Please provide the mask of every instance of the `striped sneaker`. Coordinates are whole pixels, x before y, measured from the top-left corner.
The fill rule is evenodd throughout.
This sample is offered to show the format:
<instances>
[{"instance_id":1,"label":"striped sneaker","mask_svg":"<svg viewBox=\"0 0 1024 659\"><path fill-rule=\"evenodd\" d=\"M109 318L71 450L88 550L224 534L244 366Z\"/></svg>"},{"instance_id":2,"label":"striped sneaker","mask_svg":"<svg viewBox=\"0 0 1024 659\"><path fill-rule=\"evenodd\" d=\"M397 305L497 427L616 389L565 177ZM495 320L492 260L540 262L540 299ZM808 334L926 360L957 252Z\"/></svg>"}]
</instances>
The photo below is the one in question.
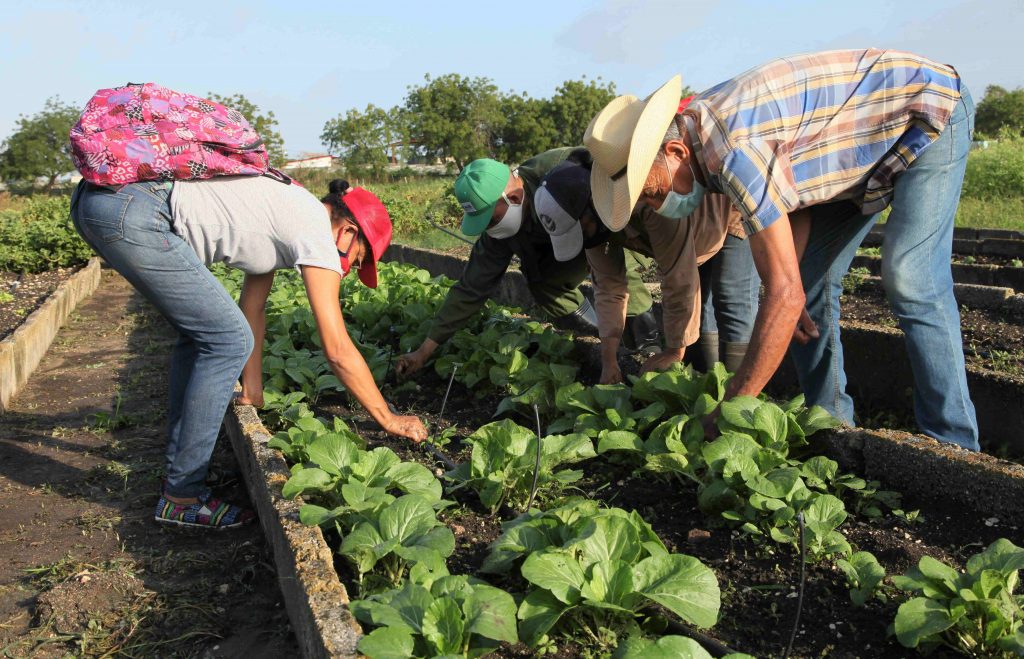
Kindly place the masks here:
<instances>
[{"instance_id":1,"label":"striped sneaker","mask_svg":"<svg viewBox=\"0 0 1024 659\"><path fill-rule=\"evenodd\" d=\"M191 504L181 504L168 500L162 494L157 504L154 518L156 522L188 527L222 529L239 527L254 519L254 513L249 509L229 504L213 497L208 492L198 497L199 502Z\"/></svg>"}]
</instances>

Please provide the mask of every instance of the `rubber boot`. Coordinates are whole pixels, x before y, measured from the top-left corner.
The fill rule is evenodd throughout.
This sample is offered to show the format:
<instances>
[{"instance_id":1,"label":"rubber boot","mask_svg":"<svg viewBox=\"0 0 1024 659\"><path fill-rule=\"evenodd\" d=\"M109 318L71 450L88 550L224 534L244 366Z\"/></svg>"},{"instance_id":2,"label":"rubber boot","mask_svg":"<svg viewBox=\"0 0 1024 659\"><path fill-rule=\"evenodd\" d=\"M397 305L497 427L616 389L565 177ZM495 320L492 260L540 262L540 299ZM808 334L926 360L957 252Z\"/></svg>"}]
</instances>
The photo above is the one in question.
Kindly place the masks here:
<instances>
[{"instance_id":1,"label":"rubber boot","mask_svg":"<svg viewBox=\"0 0 1024 659\"><path fill-rule=\"evenodd\" d=\"M661 351L661 333L654 312L650 309L640 314L627 317L622 339L622 343L625 348L632 351Z\"/></svg>"},{"instance_id":2,"label":"rubber boot","mask_svg":"<svg viewBox=\"0 0 1024 659\"><path fill-rule=\"evenodd\" d=\"M712 333L702 333L699 338L697 345L698 349L698 358L694 360L694 367L698 370L705 372L709 371L714 364L719 361L719 335L716 331Z\"/></svg>"},{"instance_id":3,"label":"rubber boot","mask_svg":"<svg viewBox=\"0 0 1024 659\"><path fill-rule=\"evenodd\" d=\"M561 329L569 330L580 333L596 334L598 330L598 322L596 311L592 306L588 299L584 297L584 301L576 311L570 313L552 320L552 324Z\"/></svg>"},{"instance_id":4,"label":"rubber boot","mask_svg":"<svg viewBox=\"0 0 1024 659\"><path fill-rule=\"evenodd\" d=\"M735 373L740 366L746 354L750 342L722 342L722 360L727 370L731 373Z\"/></svg>"}]
</instances>

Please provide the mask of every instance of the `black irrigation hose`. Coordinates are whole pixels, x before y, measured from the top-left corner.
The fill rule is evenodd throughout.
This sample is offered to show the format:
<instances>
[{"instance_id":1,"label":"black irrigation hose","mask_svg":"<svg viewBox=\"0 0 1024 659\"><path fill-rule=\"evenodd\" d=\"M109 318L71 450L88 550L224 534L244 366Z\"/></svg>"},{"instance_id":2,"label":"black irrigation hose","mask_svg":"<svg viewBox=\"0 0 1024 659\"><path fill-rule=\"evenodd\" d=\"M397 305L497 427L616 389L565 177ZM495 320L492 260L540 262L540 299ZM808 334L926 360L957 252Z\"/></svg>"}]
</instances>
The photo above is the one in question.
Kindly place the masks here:
<instances>
[{"instance_id":1,"label":"black irrigation hose","mask_svg":"<svg viewBox=\"0 0 1024 659\"><path fill-rule=\"evenodd\" d=\"M444 463L449 470L454 470L457 466L454 462L432 443L428 441L423 442L423 444L437 459Z\"/></svg>"},{"instance_id":2,"label":"black irrigation hose","mask_svg":"<svg viewBox=\"0 0 1024 659\"><path fill-rule=\"evenodd\" d=\"M739 653L720 641L680 621L668 618L667 623L668 629L676 634L688 637L702 645L712 656L719 657L723 657L730 654L735 654Z\"/></svg>"},{"instance_id":3,"label":"black irrigation hose","mask_svg":"<svg viewBox=\"0 0 1024 659\"><path fill-rule=\"evenodd\" d=\"M431 224L435 228L455 238L472 246L475 243L435 223L429 216L425 216L425 218L429 224Z\"/></svg>"},{"instance_id":4,"label":"black irrigation hose","mask_svg":"<svg viewBox=\"0 0 1024 659\"><path fill-rule=\"evenodd\" d=\"M538 405L534 402L533 406L537 427L537 446L535 466L532 485L528 503L525 512L529 512L533 504L538 485L539 473L541 462L541 428Z\"/></svg>"},{"instance_id":5,"label":"black irrigation hose","mask_svg":"<svg viewBox=\"0 0 1024 659\"><path fill-rule=\"evenodd\" d=\"M806 579L806 561L805 530L804 517L802 512L796 514L799 525L799 535L801 570L801 578L799 590L797 613L787 648L782 659L785 659L790 656L798 630L802 612Z\"/></svg>"},{"instance_id":6,"label":"black irrigation hose","mask_svg":"<svg viewBox=\"0 0 1024 659\"><path fill-rule=\"evenodd\" d=\"M456 374L458 368L458 364L453 364L453 368L452 371L443 400L440 412L438 416L438 425L442 421L447 402Z\"/></svg>"}]
</instances>

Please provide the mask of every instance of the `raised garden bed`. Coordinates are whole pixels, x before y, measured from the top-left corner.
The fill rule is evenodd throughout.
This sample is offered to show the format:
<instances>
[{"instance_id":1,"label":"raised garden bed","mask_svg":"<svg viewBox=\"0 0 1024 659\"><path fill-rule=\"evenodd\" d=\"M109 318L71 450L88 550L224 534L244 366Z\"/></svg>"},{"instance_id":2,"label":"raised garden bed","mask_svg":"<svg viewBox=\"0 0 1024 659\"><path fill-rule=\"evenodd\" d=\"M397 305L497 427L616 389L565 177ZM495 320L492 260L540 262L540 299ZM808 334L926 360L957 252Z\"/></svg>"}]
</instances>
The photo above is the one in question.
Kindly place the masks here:
<instances>
[{"instance_id":1,"label":"raised garden bed","mask_svg":"<svg viewBox=\"0 0 1024 659\"><path fill-rule=\"evenodd\" d=\"M849 519L840 529L857 549L872 551L890 574L904 572L928 555L962 567L967 557L999 537L1016 537L1024 520L1024 468L907 435L848 431L814 436L810 451L831 455L843 470L851 470L903 490L904 501L860 507L848 500ZM760 656L784 654L799 601L800 558L789 544L777 544L706 511L705 489L686 485L686 479L667 481L601 450L602 454L577 464L581 478L571 485L573 492L604 504L638 512L668 551L687 555L713 570L722 594L718 623L699 638L716 653L727 647ZM907 656L909 651L885 635L903 597L890 588L885 602L869 595L866 607L852 604L846 580L829 557L809 564L803 618L790 656ZM501 395L478 395L487 389L454 382L444 420L437 417L447 382L435 372L425 373L415 385L393 383L387 373L401 332L386 333L388 320L353 317L353 326L375 325L372 334L385 341L367 355L389 398L402 411L420 414L430 421L436 438L444 426L452 442L445 450L457 463L470 460L471 450L464 441L491 418ZM513 520L525 504L517 499L485 505L485 494L464 488L445 492L457 506L440 508L437 518L454 540L445 565L452 575L480 573L502 531L501 523ZM341 395L333 393L316 375L318 366L300 355L281 352L283 344L275 344L282 357L281 368L270 364L270 380L301 378L293 384L312 394L313 412L326 419L336 416L347 419L374 454L385 449L405 464L426 466L428 470L407 472L440 474L449 467L425 449L384 435ZM338 448L349 440L327 438L330 428L310 422L286 396L270 405L272 422L296 428L273 442L295 458L316 438L300 439L301 432L312 432ZM248 478L268 484L249 488L278 507L278 512L265 513L294 525L295 509L280 513L281 468L271 477L259 473L261 460L246 459ZM587 656L609 642L606 631L592 629L602 639L553 635L544 647L559 657ZM350 594L361 599L376 589L353 564L348 540L341 546L347 558L336 557L335 568ZM316 466L354 458L329 457L319 448L312 467L292 467L291 490L315 493ZM265 451L265 435L256 423L242 423L253 440L235 444L243 451ZM512 592L523 592L526 583L516 573L488 577L491 584ZM531 656L534 651L519 643L498 646L497 656ZM537 500L541 510L558 505L557 487ZM308 607L291 617L315 616L300 595L289 599L289 607ZM308 330L304 315L286 314L300 335ZM375 642L395 636L387 625L373 632ZM328 510L309 508L307 519L327 519ZM308 551L281 550L285 560ZM359 315L358 304L349 304L348 313ZM336 425L333 433L354 437ZM321 570L323 550L314 551ZM920 507L921 516L906 511ZM299 371L310 368L313 378ZM678 631L677 625L659 633ZM297 570L280 569L285 576ZM398 490L408 491L409 481Z\"/></svg>"},{"instance_id":2,"label":"raised garden bed","mask_svg":"<svg viewBox=\"0 0 1024 659\"><path fill-rule=\"evenodd\" d=\"M1013 265L1014 259L1003 257L976 257L972 263L954 262L951 267L955 283L1009 288L1018 293L1024 293L1024 267ZM851 268L865 268L871 275L878 276L881 272L881 257L872 255L859 255L854 258Z\"/></svg>"},{"instance_id":3,"label":"raised garden bed","mask_svg":"<svg viewBox=\"0 0 1024 659\"><path fill-rule=\"evenodd\" d=\"M93 258L86 266L79 268L62 268L38 275L4 275L5 284L0 290L7 291L12 299L0 304L0 320L4 338L0 343L0 412L4 411L11 399L29 378L50 345L57 331L80 301L92 293L99 284L100 274L100 260Z\"/></svg>"}]
</instances>

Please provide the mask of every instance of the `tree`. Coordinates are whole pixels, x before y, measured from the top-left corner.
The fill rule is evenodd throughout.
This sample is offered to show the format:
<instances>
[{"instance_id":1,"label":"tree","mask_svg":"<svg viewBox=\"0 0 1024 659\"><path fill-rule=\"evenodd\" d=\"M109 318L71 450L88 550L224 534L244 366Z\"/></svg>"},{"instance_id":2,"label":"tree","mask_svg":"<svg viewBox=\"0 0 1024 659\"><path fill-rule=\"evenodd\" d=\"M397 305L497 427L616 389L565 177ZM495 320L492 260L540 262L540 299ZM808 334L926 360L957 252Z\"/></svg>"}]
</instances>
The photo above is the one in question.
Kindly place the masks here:
<instances>
[{"instance_id":1,"label":"tree","mask_svg":"<svg viewBox=\"0 0 1024 659\"><path fill-rule=\"evenodd\" d=\"M498 141L495 153L496 158L506 163L517 164L541 152L559 146L558 135L551 113L549 100L530 98L526 93L518 94L513 93L501 97L501 111L505 118L505 123L498 133Z\"/></svg>"},{"instance_id":2,"label":"tree","mask_svg":"<svg viewBox=\"0 0 1024 659\"><path fill-rule=\"evenodd\" d=\"M429 155L441 158L451 158L460 169L472 159L493 155L496 138L504 123L497 88L488 78L467 78L457 74L448 74L433 79L427 74L424 85L417 87L409 86L404 108L409 121L408 128L410 138Z\"/></svg>"},{"instance_id":3,"label":"tree","mask_svg":"<svg viewBox=\"0 0 1024 659\"><path fill-rule=\"evenodd\" d=\"M379 176L388 162L388 146L398 140L400 135L395 122L396 108L389 112L371 104L362 112L351 108L347 113L326 122L320 139L330 152L343 158L347 168L370 168L375 176Z\"/></svg>"},{"instance_id":4,"label":"tree","mask_svg":"<svg viewBox=\"0 0 1024 659\"><path fill-rule=\"evenodd\" d=\"M980 134L989 137L995 137L1003 130L1007 130L1013 133L1024 135L1024 88L1019 88L1013 91L1007 91L1003 86L991 85L986 88L985 97L977 104L975 119L976 131Z\"/></svg>"},{"instance_id":5,"label":"tree","mask_svg":"<svg viewBox=\"0 0 1024 659\"><path fill-rule=\"evenodd\" d=\"M17 121L14 133L7 138L0 147L0 178L11 187L33 187L39 178L47 178L46 189L51 189L59 176L75 169L71 156L69 137L70 128L78 121L80 109L64 103L57 96L46 100L43 110L30 117L22 115Z\"/></svg>"},{"instance_id":6,"label":"tree","mask_svg":"<svg viewBox=\"0 0 1024 659\"><path fill-rule=\"evenodd\" d=\"M258 106L240 93L229 96L222 96L211 92L206 96L211 100L241 113L249 122L263 140L268 152L271 166L278 167L284 164L287 159L283 138L276 129L278 123L273 112L268 110L264 115Z\"/></svg>"},{"instance_id":7,"label":"tree","mask_svg":"<svg viewBox=\"0 0 1024 659\"><path fill-rule=\"evenodd\" d=\"M551 117L557 132L556 142L558 146L574 146L582 144L584 134L591 120L616 96L614 83L604 83L599 79L592 80L567 81L557 88L555 95L550 100Z\"/></svg>"}]
</instances>

